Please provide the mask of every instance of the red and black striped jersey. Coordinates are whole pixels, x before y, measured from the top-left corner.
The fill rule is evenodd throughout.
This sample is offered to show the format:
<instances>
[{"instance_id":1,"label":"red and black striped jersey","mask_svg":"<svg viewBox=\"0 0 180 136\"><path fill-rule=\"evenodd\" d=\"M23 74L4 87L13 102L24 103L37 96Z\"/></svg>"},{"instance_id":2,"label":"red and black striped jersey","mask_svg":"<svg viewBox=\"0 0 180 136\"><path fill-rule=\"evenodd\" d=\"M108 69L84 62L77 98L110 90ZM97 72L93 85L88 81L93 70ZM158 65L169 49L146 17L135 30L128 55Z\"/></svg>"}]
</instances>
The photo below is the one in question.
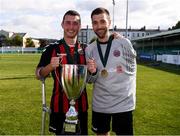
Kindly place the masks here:
<instances>
[{"instance_id":1,"label":"red and black striped jersey","mask_svg":"<svg viewBox=\"0 0 180 136\"><path fill-rule=\"evenodd\" d=\"M62 84L60 79L59 78L61 74L61 67L57 67L56 70L51 73L54 80L54 86L52 94L50 107L51 107L52 112L60 112L65 113L68 111L70 104L69 106L69 101L65 94L61 85ZM71 64L71 62L68 62L67 53L65 47L65 45L62 38L61 40L47 46L43 52L39 63L37 67L44 67L50 63L52 57L56 57L60 54L65 54L61 56L62 58L62 64ZM75 47L70 47L70 55L73 57L74 54L77 53L77 61L74 63L72 64L86 64L85 53L84 49L86 45L78 43L74 46L78 46L77 51L77 52L74 51ZM76 101L75 107L78 112L86 112L88 108L88 104L87 97L86 88L85 88L81 95Z\"/></svg>"}]
</instances>

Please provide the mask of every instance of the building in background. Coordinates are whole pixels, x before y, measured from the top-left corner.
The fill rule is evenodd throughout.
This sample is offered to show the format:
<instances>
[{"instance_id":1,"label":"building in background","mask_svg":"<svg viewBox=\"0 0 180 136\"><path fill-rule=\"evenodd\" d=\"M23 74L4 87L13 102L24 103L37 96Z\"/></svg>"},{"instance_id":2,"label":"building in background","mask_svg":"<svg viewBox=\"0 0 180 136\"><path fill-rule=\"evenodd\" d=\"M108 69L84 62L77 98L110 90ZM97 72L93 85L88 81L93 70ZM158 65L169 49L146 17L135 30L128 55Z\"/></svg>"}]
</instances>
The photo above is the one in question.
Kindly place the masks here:
<instances>
[{"instance_id":1,"label":"building in background","mask_svg":"<svg viewBox=\"0 0 180 136\"><path fill-rule=\"evenodd\" d=\"M11 39L12 39L18 35L21 39L22 37L22 45L21 45L24 49L26 46L27 37L28 38L30 38L27 33L23 33L11 32L3 30L0 30L0 43L3 45L0 45L1 46L9 46L7 45L3 42L3 41L8 38ZM30 39L33 41L35 48L37 48L41 45L40 44L39 40L32 38Z\"/></svg>"},{"instance_id":2,"label":"building in background","mask_svg":"<svg viewBox=\"0 0 180 136\"><path fill-rule=\"evenodd\" d=\"M170 30L168 31L150 35L145 37L140 37L132 40L133 45L137 53L138 59L140 60L161 61L164 63L166 63L180 65L180 29L173 29L175 30Z\"/></svg>"},{"instance_id":3,"label":"building in background","mask_svg":"<svg viewBox=\"0 0 180 136\"><path fill-rule=\"evenodd\" d=\"M168 30L160 30L159 26L158 29L146 29L145 26L143 28L137 29L133 29L129 28L128 30L127 37L129 40L133 40L134 39L148 36L154 34L166 31ZM82 28L79 33L78 36L78 40L84 43L90 43L92 39L94 39L96 37L95 33L94 33L92 28L88 28L88 25L86 28ZM117 29L115 26L114 31L124 36L126 35L126 29ZM113 29L110 29L110 32L113 32Z\"/></svg>"}]
</instances>

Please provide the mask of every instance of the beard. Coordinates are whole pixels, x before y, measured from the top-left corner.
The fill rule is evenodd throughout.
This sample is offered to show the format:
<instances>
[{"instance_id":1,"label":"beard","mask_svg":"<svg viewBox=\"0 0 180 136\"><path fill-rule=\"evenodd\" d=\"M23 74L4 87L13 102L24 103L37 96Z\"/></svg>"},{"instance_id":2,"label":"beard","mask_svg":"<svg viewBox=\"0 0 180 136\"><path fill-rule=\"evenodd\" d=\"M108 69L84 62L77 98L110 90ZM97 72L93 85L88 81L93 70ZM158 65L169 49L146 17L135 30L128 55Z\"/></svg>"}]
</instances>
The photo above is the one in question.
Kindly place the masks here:
<instances>
[{"instance_id":1,"label":"beard","mask_svg":"<svg viewBox=\"0 0 180 136\"><path fill-rule=\"evenodd\" d=\"M105 38L105 37L107 33L107 29L105 28L103 29L99 29L95 31L95 33L98 37L98 38L102 39Z\"/></svg>"}]
</instances>

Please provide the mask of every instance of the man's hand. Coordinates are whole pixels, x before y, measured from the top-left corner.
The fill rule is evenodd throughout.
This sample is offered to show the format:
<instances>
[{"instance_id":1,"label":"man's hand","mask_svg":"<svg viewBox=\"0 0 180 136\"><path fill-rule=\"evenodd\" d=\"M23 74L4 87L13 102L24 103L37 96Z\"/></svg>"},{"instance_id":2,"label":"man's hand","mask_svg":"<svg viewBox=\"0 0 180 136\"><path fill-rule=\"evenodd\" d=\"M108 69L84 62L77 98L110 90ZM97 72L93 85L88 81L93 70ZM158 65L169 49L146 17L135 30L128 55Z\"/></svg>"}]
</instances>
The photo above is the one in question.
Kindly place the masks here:
<instances>
[{"instance_id":1,"label":"man's hand","mask_svg":"<svg viewBox=\"0 0 180 136\"><path fill-rule=\"evenodd\" d=\"M112 34L116 40L117 39L120 38L120 39L125 37L120 34L116 32L113 32Z\"/></svg>"},{"instance_id":2,"label":"man's hand","mask_svg":"<svg viewBox=\"0 0 180 136\"><path fill-rule=\"evenodd\" d=\"M54 68L59 67L60 63L60 57L52 57L51 60L50 64L53 69L56 69Z\"/></svg>"},{"instance_id":3,"label":"man's hand","mask_svg":"<svg viewBox=\"0 0 180 136\"><path fill-rule=\"evenodd\" d=\"M91 74L96 73L97 67L95 60L92 58L93 59L88 59L87 62L87 66L88 70Z\"/></svg>"}]
</instances>

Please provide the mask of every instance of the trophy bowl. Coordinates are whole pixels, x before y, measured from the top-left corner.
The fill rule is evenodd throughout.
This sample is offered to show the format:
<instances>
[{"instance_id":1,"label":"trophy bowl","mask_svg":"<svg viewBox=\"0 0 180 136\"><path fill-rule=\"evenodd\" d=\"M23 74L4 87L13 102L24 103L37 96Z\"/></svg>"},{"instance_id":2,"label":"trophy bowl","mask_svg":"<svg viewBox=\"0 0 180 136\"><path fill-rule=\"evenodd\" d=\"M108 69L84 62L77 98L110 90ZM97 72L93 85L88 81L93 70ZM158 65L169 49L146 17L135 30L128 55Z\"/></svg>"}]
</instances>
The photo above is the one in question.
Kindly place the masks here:
<instances>
[{"instance_id":1,"label":"trophy bowl","mask_svg":"<svg viewBox=\"0 0 180 136\"><path fill-rule=\"evenodd\" d=\"M64 131L68 133L77 133L77 132L79 129L78 113L75 109L74 104L75 106L75 100L79 98L81 94L84 89L86 84L87 72L87 67L86 65L72 64L63 64L62 67L62 71L61 80L63 89L67 97L70 101L70 107L67 113L66 112L66 117L64 125Z\"/></svg>"},{"instance_id":2,"label":"trophy bowl","mask_svg":"<svg viewBox=\"0 0 180 136\"><path fill-rule=\"evenodd\" d=\"M87 71L87 66L85 65L77 65L69 64L66 64L62 65L62 74L61 79L63 88L65 93L69 100L75 100L79 98L84 88L86 83Z\"/></svg>"}]
</instances>

